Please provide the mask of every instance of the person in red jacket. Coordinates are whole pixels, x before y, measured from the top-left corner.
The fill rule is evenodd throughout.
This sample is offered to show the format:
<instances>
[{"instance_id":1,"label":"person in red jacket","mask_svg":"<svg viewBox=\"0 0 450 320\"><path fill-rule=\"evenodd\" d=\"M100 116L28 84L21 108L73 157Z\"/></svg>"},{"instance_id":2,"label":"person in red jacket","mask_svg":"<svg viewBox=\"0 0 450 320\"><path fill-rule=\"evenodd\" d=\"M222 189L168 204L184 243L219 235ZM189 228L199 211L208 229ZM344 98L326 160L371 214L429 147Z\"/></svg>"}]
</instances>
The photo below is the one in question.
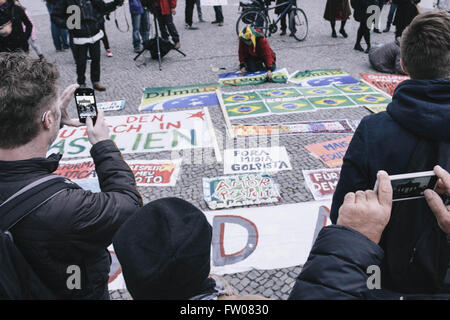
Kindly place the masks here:
<instances>
[{"instance_id":1,"label":"person in red jacket","mask_svg":"<svg viewBox=\"0 0 450 320\"><path fill-rule=\"evenodd\" d=\"M175 48L180 48L180 38L175 25L173 21L173 17L176 13L177 0L147 0L150 1L154 1L156 5L155 11L155 15L157 18L159 26L161 33L161 37L167 41L170 33L172 40L175 45Z\"/></svg>"},{"instance_id":2,"label":"person in red jacket","mask_svg":"<svg viewBox=\"0 0 450 320\"><path fill-rule=\"evenodd\" d=\"M271 79L272 73L276 68L276 56L269 44L266 37L262 33L260 29L255 29L249 26L245 26L239 35L239 56L241 75L248 71L249 72L253 72L267 70L267 75L268 79Z\"/></svg>"}]
</instances>

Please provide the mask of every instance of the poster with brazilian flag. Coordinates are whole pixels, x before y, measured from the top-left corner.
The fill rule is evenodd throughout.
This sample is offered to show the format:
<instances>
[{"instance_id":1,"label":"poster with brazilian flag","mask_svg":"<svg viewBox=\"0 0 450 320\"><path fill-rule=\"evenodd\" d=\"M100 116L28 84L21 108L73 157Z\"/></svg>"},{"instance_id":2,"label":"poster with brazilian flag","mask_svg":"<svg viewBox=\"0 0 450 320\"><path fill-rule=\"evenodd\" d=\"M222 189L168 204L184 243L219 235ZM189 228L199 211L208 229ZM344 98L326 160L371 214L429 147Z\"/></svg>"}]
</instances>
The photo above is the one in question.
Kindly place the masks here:
<instances>
[{"instance_id":1,"label":"poster with brazilian flag","mask_svg":"<svg viewBox=\"0 0 450 320\"><path fill-rule=\"evenodd\" d=\"M299 98L303 95L297 91L296 88L291 87L289 88L277 88L265 90L258 90L257 92L261 98L262 99L268 101L277 101L294 100Z\"/></svg>"},{"instance_id":2,"label":"poster with brazilian flag","mask_svg":"<svg viewBox=\"0 0 450 320\"><path fill-rule=\"evenodd\" d=\"M263 116L268 115L271 113L263 102L255 102L253 103L239 104L226 106L227 113L230 118L242 118L246 117Z\"/></svg>"},{"instance_id":3,"label":"poster with brazilian flag","mask_svg":"<svg viewBox=\"0 0 450 320\"><path fill-rule=\"evenodd\" d=\"M369 93L376 93L375 89L369 85L363 82L360 82L356 84L344 85L335 85L342 93L347 94Z\"/></svg>"},{"instance_id":4,"label":"poster with brazilian flag","mask_svg":"<svg viewBox=\"0 0 450 320\"><path fill-rule=\"evenodd\" d=\"M350 95L349 97L359 105L370 105L385 104L389 104L392 100L383 94L379 93L368 93L366 94Z\"/></svg>"},{"instance_id":5,"label":"poster with brazilian flag","mask_svg":"<svg viewBox=\"0 0 450 320\"><path fill-rule=\"evenodd\" d=\"M301 98L296 100L291 101L277 102L266 102L269 107L272 113L294 113L307 111L311 111L315 109L309 101L305 99Z\"/></svg>"},{"instance_id":6,"label":"poster with brazilian flag","mask_svg":"<svg viewBox=\"0 0 450 320\"><path fill-rule=\"evenodd\" d=\"M217 106L219 105L216 93L215 93L218 88L218 83L210 83L208 84L203 84L182 86L166 87L145 88L139 109L139 111L161 111L177 109L183 109L187 108Z\"/></svg>"},{"instance_id":7,"label":"poster with brazilian flag","mask_svg":"<svg viewBox=\"0 0 450 320\"><path fill-rule=\"evenodd\" d=\"M225 105L229 105L245 103L260 101L261 101L261 99L258 94L254 91L244 91L240 92L229 93L223 92L222 94L222 98L225 104Z\"/></svg>"},{"instance_id":8,"label":"poster with brazilian flag","mask_svg":"<svg viewBox=\"0 0 450 320\"><path fill-rule=\"evenodd\" d=\"M309 102L311 102L314 106L315 107L320 109L327 108L331 108L336 107L340 108L345 107L352 107L357 105L350 99L346 96L342 95L338 96L318 97L312 97L308 98Z\"/></svg>"},{"instance_id":9,"label":"poster with brazilian flag","mask_svg":"<svg viewBox=\"0 0 450 320\"><path fill-rule=\"evenodd\" d=\"M325 87L305 88L298 88L298 91L302 93L305 97L328 96L332 95L336 95L343 94L338 89L332 86L323 86Z\"/></svg>"},{"instance_id":10,"label":"poster with brazilian flag","mask_svg":"<svg viewBox=\"0 0 450 320\"><path fill-rule=\"evenodd\" d=\"M320 69L316 70L297 71L290 75L288 81L297 85L301 87L312 87L327 86L335 84L340 85L355 84L359 82L349 74L341 69Z\"/></svg>"},{"instance_id":11,"label":"poster with brazilian flag","mask_svg":"<svg viewBox=\"0 0 450 320\"><path fill-rule=\"evenodd\" d=\"M220 85L225 86L237 86L256 85L261 84L266 82L281 83L286 83L289 75L286 68L280 69L276 68L272 73L272 77L270 81L267 78L267 71L260 71L252 73L248 72L243 75L241 75L240 71L221 74L219 76L219 81Z\"/></svg>"}]
</instances>

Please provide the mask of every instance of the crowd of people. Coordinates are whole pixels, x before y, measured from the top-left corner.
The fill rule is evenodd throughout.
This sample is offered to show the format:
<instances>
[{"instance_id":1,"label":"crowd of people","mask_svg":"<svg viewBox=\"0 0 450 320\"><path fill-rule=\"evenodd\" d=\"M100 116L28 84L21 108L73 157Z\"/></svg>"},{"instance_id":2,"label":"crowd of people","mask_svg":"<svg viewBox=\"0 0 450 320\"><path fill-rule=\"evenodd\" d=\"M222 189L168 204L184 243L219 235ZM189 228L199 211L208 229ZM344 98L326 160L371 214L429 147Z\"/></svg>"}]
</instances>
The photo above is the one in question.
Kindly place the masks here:
<instances>
[{"instance_id":1,"label":"crowd of people","mask_svg":"<svg viewBox=\"0 0 450 320\"><path fill-rule=\"evenodd\" d=\"M111 260L106 248L113 242L129 292L136 299L265 299L257 296L239 296L220 278L210 274L211 227L200 210L185 200L174 198L159 199L144 205L132 172L122 157L120 151L110 138L109 129L100 109L95 125L90 118L86 119L87 137L92 146L91 152L101 188L99 194L84 190L66 179L53 179L62 155L45 156L63 126L82 126L78 120L69 118L67 109L76 88L86 85L85 72L88 52L91 60L91 80L96 90L105 90L100 83L100 40L104 38L103 17L123 4L123 0L106 3L100 0L90 0L83 9L81 28L65 31L68 5L80 2L73 0L46 1L51 15L53 41L57 52L71 48L76 62L78 81L58 94L59 73L56 67L45 59L33 59L27 53L33 26L23 7L10 0L0 0L0 46L15 46L24 52L0 52L0 225L2 245L14 243L40 280L36 292L22 290L23 297L64 299L109 299L108 278ZM411 77L398 86L386 111L364 117L356 130L344 159L339 181L333 199L330 218L333 224L321 230L290 295L289 299L361 299L450 298L450 173L450 13L441 10L409 15L407 24L395 16L394 23L401 37L388 50L400 50L401 60L395 59L396 67ZM131 41L136 51L149 35L148 13L156 9L161 30L179 45L179 39L171 15L175 14L176 1L159 0L152 9L143 1L129 1L134 30ZM248 26L239 35L239 54L242 72L256 68L275 69L276 56L262 33ZM433 170L438 179L434 190L426 189L424 198L393 203L389 175ZM326 16L332 27L332 35L336 36L335 21L341 20L340 33L346 38L345 21L351 13L348 0L327 2ZM382 288L371 290L367 287L368 266L380 266ZM79 266L81 273L80 286L74 289L67 285L68 266ZM358 39L365 38L370 48L366 13L360 10ZM51 181L52 193L30 191ZM9 298L11 292L0 282L0 298ZM411 7L412 1L394 1L399 15L405 2ZM185 26L192 30L192 21L190 13ZM217 14L214 23L223 23L223 16ZM378 180L378 194L371 190ZM15 15L13 20L5 12Z\"/></svg>"}]
</instances>

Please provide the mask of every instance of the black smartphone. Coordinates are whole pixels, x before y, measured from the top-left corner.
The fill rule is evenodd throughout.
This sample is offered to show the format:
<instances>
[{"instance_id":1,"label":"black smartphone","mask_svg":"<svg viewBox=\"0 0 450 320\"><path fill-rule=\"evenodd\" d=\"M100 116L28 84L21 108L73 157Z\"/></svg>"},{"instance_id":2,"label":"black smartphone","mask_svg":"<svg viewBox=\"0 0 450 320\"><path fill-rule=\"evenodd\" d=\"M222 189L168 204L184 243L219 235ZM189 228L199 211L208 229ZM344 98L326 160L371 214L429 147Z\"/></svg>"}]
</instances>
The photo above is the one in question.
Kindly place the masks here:
<instances>
[{"instance_id":1,"label":"black smartphone","mask_svg":"<svg viewBox=\"0 0 450 320\"><path fill-rule=\"evenodd\" d=\"M91 117L95 126L98 113L96 103L95 94L93 89L89 88L77 88L74 94L79 120L82 123L86 123L86 118Z\"/></svg>"}]
</instances>

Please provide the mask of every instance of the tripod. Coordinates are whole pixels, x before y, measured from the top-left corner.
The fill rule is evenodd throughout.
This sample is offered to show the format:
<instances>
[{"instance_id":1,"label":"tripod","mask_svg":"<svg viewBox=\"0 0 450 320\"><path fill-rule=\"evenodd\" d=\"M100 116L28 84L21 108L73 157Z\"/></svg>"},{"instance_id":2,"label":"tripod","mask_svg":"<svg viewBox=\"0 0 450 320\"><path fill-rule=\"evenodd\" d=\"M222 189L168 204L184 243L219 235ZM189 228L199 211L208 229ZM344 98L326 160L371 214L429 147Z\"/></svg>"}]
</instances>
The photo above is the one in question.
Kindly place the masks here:
<instances>
[{"instance_id":1,"label":"tripod","mask_svg":"<svg viewBox=\"0 0 450 320\"><path fill-rule=\"evenodd\" d=\"M133 60L137 60L147 49L150 52L152 59L158 59L159 63L159 70L162 71L162 57L166 55L170 50L175 50L184 56L187 56L183 52L176 48L173 43L168 40L163 39L159 37L158 22L157 24L158 18L156 14L152 12L153 17L154 21L155 33L155 37L143 43L143 50L139 52L137 56Z\"/></svg>"}]
</instances>

